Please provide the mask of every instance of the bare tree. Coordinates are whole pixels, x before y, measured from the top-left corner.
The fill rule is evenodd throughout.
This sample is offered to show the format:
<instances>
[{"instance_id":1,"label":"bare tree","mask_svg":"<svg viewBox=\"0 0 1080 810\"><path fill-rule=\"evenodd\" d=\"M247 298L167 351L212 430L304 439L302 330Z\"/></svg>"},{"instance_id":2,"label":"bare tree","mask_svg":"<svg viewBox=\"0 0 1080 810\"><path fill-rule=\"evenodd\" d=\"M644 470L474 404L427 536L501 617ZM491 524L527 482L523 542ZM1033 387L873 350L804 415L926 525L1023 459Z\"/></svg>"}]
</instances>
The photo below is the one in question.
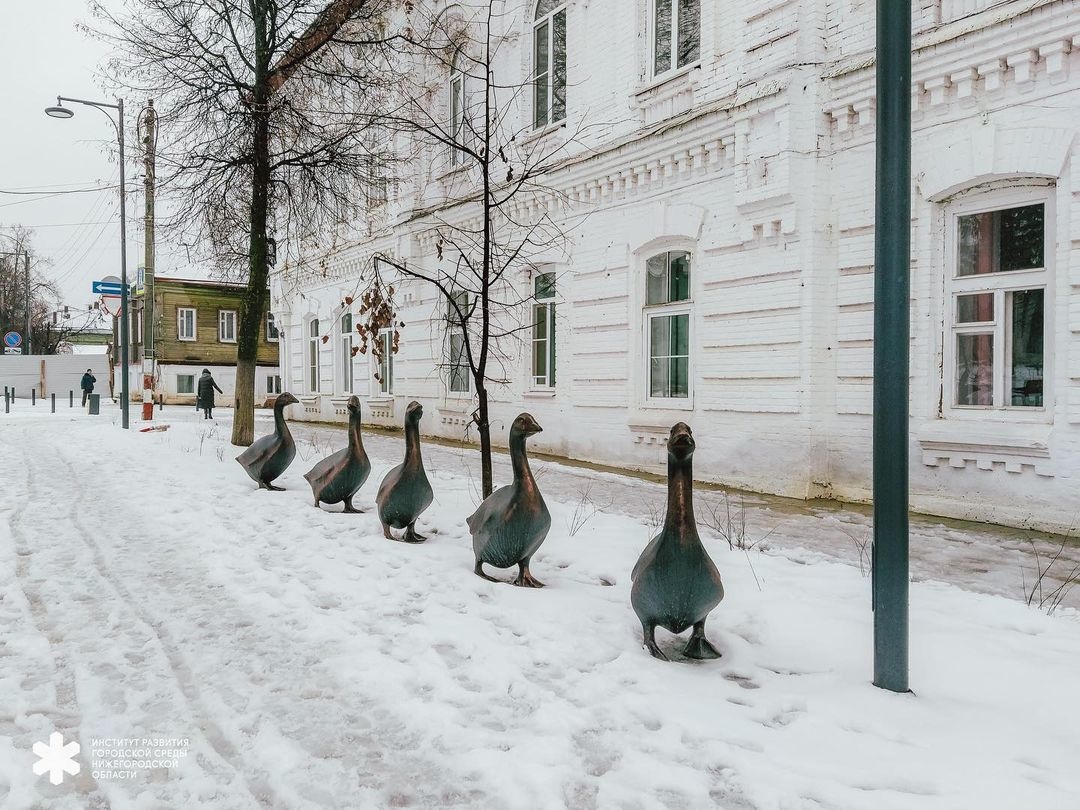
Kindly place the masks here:
<instances>
[{"instance_id":1,"label":"bare tree","mask_svg":"<svg viewBox=\"0 0 1080 810\"><path fill-rule=\"evenodd\" d=\"M122 15L94 2L95 34L115 47L118 54L106 68L112 86L154 98L159 112L159 185L171 215L162 223L158 234L209 258L223 275L246 278L246 290L239 307L235 409L232 444L247 445L253 440L256 354L268 303L267 283L277 244L303 240L364 216L369 189L380 187L388 162L383 142L370 136L374 113L393 81L387 76L388 61L380 50L395 39L386 34L387 17L396 0L131 0Z\"/></svg>"},{"instance_id":2,"label":"bare tree","mask_svg":"<svg viewBox=\"0 0 1080 810\"><path fill-rule=\"evenodd\" d=\"M533 283L523 284L519 275L531 274L537 256L558 253L565 245L566 200L544 180L565 158L580 132L559 131L553 139L531 136L539 125L565 118L565 26L561 16L548 33L552 43L547 75L522 78L512 66L519 19L500 2L479 0L440 14L419 6L411 11L411 57L414 81L399 97L400 101L380 118L386 127L408 140L419 154L427 158L447 192L445 201L428 209L416 222L435 244L435 260L426 265L376 255L370 283L361 300L361 335L377 355L387 348L375 338L381 328L395 328L403 325L394 317L393 283L381 274L390 267L398 277L433 285L442 304L436 318L445 325L445 376L450 390L472 390L476 405L472 417L480 441L483 496L492 493L490 387L509 384L523 334L532 328ZM517 12L533 6L515 3Z\"/></svg>"}]
</instances>

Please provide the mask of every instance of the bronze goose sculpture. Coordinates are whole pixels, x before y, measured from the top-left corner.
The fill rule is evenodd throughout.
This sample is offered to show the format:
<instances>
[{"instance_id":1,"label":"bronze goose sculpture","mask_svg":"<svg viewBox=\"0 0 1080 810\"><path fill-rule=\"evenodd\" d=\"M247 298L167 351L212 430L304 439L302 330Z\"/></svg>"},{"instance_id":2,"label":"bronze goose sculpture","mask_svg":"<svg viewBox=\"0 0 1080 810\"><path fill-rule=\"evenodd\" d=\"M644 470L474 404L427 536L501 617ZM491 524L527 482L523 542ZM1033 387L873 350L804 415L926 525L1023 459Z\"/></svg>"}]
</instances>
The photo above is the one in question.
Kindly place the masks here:
<instances>
[{"instance_id":1,"label":"bronze goose sculpture","mask_svg":"<svg viewBox=\"0 0 1080 810\"><path fill-rule=\"evenodd\" d=\"M349 416L348 447L331 454L317 463L304 477L311 486L316 509L321 503L334 504L344 501L344 513L359 513L363 511L355 508L351 500L368 478L371 465L363 445L361 433L361 404L357 396L350 396L347 405Z\"/></svg>"},{"instance_id":2,"label":"bronze goose sculpture","mask_svg":"<svg viewBox=\"0 0 1080 810\"><path fill-rule=\"evenodd\" d=\"M376 498L380 520L386 539L394 539L389 528L405 529L403 541L413 543L421 542L427 538L415 532L415 522L433 501L433 492L426 475L421 455L419 428L419 422L424 413L421 404L413 400L406 409L404 424L406 445L404 462L390 470L381 482Z\"/></svg>"},{"instance_id":3,"label":"bronze goose sculpture","mask_svg":"<svg viewBox=\"0 0 1080 810\"><path fill-rule=\"evenodd\" d=\"M708 615L723 599L724 591L719 572L703 546L698 533L693 508L692 456L696 446L689 426L681 422L672 427L668 443L668 500L664 526L659 534L646 546L632 572L631 603L642 625L644 645L654 657L668 660L655 641L655 627L660 626L677 635L692 626L693 630L684 652L687 657L697 659L717 658L721 655L705 637L705 622Z\"/></svg>"},{"instance_id":4,"label":"bronze goose sculpture","mask_svg":"<svg viewBox=\"0 0 1080 810\"><path fill-rule=\"evenodd\" d=\"M262 488L282 492L282 487L273 486L271 482L280 476L292 461L296 453L296 447L283 414L285 406L299 402L290 392L284 392L276 398L274 406L274 432L258 439L235 459L241 464L249 476Z\"/></svg>"},{"instance_id":5,"label":"bronze goose sculpture","mask_svg":"<svg viewBox=\"0 0 1080 810\"><path fill-rule=\"evenodd\" d=\"M550 515L530 470L526 450L526 438L543 430L529 413L522 413L513 422L510 432L509 444L514 476L513 483L498 489L485 499L468 519L468 527L472 534L475 559L474 573L486 579L497 581L482 570L484 563L500 568L519 565L519 573L513 584L518 586L538 588L544 585L532 576L529 568L530 560L547 536L551 523Z\"/></svg>"}]
</instances>

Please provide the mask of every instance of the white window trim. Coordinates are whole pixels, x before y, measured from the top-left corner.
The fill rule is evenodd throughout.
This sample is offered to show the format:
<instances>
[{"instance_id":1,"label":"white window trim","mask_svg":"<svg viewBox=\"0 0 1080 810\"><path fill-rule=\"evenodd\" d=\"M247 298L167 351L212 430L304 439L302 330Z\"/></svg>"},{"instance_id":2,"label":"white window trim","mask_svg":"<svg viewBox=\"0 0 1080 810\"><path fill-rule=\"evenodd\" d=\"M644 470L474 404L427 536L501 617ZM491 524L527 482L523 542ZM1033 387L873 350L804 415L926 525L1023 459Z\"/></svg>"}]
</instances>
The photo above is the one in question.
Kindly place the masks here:
<instances>
[{"instance_id":1,"label":"white window trim","mask_svg":"<svg viewBox=\"0 0 1080 810\"><path fill-rule=\"evenodd\" d=\"M195 374L177 374L175 383L176 385L176 391L178 395L187 396L195 395L196 391L195 384ZM186 377L191 379L191 391L184 392L180 391L180 378Z\"/></svg>"},{"instance_id":2,"label":"white window trim","mask_svg":"<svg viewBox=\"0 0 1080 810\"><path fill-rule=\"evenodd\" d=\"M276 395L280 394L282 389L282 379L280 373L269 373L265 375L265 380L264 384L265 388L265 392L267 396Z\"/></svg>"},{"instance_id":3,"label":"white window trim","mask_svg":"<svg viewBox=\"0 0 1080 810\"><path fill-rule=\"evenodd\" d=\"M177 307L177 337L178 341L193 342L197 341L197 309L188 307ZM184 331L183 327L184 321L183 313L192 312L191 323L192 330L190 336L184 336Z\"/></svg>"},{"instance_id":4,"label":"white window trim","mask_svg":"<svg viewBox=\"0 0 1080 810\"><path fill-rule=\"evenodd\" d=\"M554 370L551 354L553 344L557 353L557 345L554 322L556 315L557 275L553 269L545 269L536 271L532 282L535 286L535 277L549 273L556 276L556 283L555 292L540 299L533 294L531 308L533 329L535 329L536 317L536 310L538 306L547 306L547 359L548 369L545 382L538 382L534 372L535 348L537 341L534 336L535 332L530 332L528 365L528 381L527 390L536 393L554 393L556 385L550 381Z\"/></svg>"},{"instance_id":5,"label":"white window trim","mask_svg":"<svg viewBox=\"0 0 1080 810\"><path fill-rule=\"evenodd\" d=\"M646 74L650 81L643 90L663 82L654 80L666 80L675 76L689 71L701 65L701 54L704 49L701 21L702 13L701 0L698 0L699 14L698 43L698 58L681 67L677 65L678 55L678 48L679 0L672 0L670 63L669 68L661 72L656 72L656 0L648 0L648 16L646 29L648 34L648 67Z\"/></svg>"},{"instance_id":6,"label":"white window trim","mask_svg":"<svg viewBox=\"0 0 1080 810\"><path fill-rule=\"evenodd\" d=\"M568 112L565 108L566 101L564 97L564 108L562 118L552 120L554 106L554 61L555 51L554 34L555 30L554 17L561 11L564 15L564 22L567 38L569 33L569 21L568 2L562 2L542 18L536 19L535 13L539 0L535 0L531 5L532 14L531 33L528 56L531 91L529 113L529 128L535 132L545 132L565 125ZM537 75L536 54L536 29L545 23L548 27L548 44L547 53L548 65L546 82L548 102L545 124L538 124L536 118L536 79ZM567 44L567 60L569 56L569 49ZM566 89L564 85L563 91L565 96ZM567 70L569 69L569 61L567 61Z\"/></svg>"},{"instance_id":7,"label":"white window trim","mask_svg":"<svg viewBox=\"0 0 1080 810\"><path fill-rule=\"evenodd\" d=\"M640 335L638 368L641 369L638 389L640 406L650 409L693 410L695 393L695 344L696 334L695 311L695 291L698 281L697 254L692 245L680 241L654 243L646 250L638 250L636 268L637 281L635 285L641 318L639 322ZM687 394L686 398L672 397L655 397L651 395L650 375L651 371L650 320L653 316L688 314L688 339L689 353L687 367ZM663 304L647 304L647 264L649 259L659 254L680 251L687 252L690 267L689 296L686 300Z\"/></svg>"},{"instance_id":8,"label":"white window trim","mask_svg":"<svg viewBox=\"0 0 1080 810\"><path fill-rule=\"evenodd\" d=\"M265 325L266 335L266 341L270 343L280 342L281 330L279 325L278 327L275 315L271 312L267 312ZM272 320L278 333L278 337L271 337L270 326Z\"/></svg>"},{"instance_id":9,"label":"white window trim","mask_svg":"<svg viewBox=\"0 0 1080 810\"><path fill-rule=\"evenodd\" d=\"M320 393L321 385L321 335L317 334L312 337L312 324L316 325L315 331L319 333L319 319L312 317L305 322L306 333L306 353L304 359L305 379L308 391L312 395Z\"/></svg>"},{"instance_id":10,"label":"white window trim","mask_svg":"<svg viewBox=\"0 0 1080 810\"><path fill-rule=\"evenodd\" d=\"M455 56L454 64L451 68L448 86L448 116L450 127L449 133L453 142L449 148L449 165L452 170L462 167L465 162L465 153L453 143L463 143L466 135L465 122L465 75L457 66L457 56ZM459 104L458 117L455 121L454 108L455 93Z\"/></svg>"},{"instance_id":11,"label":"white window trim","mask_svg":"<svg viewBox=\"0 0 1080 810\"><path fill-rule=\"evenodd\" d=\"M219 310L219 335L218 340L222 343L237 343L237 310ZM232 334L231 338L226 336L225 326L231 319ZM227 317L231 315L231 318Z\"/></svg>"},{"instance_id":12,"label":"white window trim","mask_svg":"<svg viewBox=\"0 0 1080 810\"><path fill-rule=\"evenodd\" d=\"M1052 423L1055 391L1053 366L1055 354L1054 324L1055 300L1054 270L1055 186L1035 184L972 195L949 204L946 210L943 318L942 412L946 419L984 421L990 419L1012 423ZM993 285L984 275L958 277L958 221L960 216L1039 203L1044 204L1044 268L1012 271L992 274ZM1011 313L1005 309L1005 292L1040 288L1044 290L1044 325L1043 403L1041 407L1010 405L1005 391L1011 391L1011 383L1006 385L1005 359L1007 354L1005 342L1011 338ZM995 316L994 337L993 378L996 404L988 406L956 404L956 334L986 333L985 325L971 324L956 327L956 295L993 291Z\"/></svg>"},{"instance_id":13,"label":"white window trim","mask_svg":"<svg viewBox=\"0 0 1080 810\"><path fill-rule=\"evenodd\" d=\"M373 364L375 368L374 373L380 373L379 386L379 394L383 396L391 396L394 392L394 377L392 348L393 334L393 328L384 328L378 332L378 340L384 341L383 354L389 374L385 376L381 375L381 366L372 353Z\"/></svg>"},{"instance_id":14,"label":"white window trim","mask_svg":"<svg viewBox=\"0 0 1080 810\"><path fill-rule=\"evenodd\" d=\"M340 394L353 394L355 387L355 370L352 349L355 344L353 328L346 330L342 322L345 317L353 314L348 311L344 311L339 314L337 319L338 327L338 347L340 354L338 368L338 389Z\"/></svg>"},{"instance_id":15,"label":"white window trim","mask_svg":"<svg viewBox=\"0 0 1080 810\"><path fill-rule=\"evenodd\" d=\"M445 367L446 371L445 384L448 395L456 397L471 396L472 390L471 370L463 346L462 361L459 367L463 369L464 389L455 389L453 385L454 371L453 339L455 335L460 335L463 341L468 340L465 328L455 320L456 315L451 305L450 301L446 300ZM458 304L467 308L470 304L470 293L466 290L457 289L454 298L463 297L464 301Z\"/></svg>"}]
</instances>

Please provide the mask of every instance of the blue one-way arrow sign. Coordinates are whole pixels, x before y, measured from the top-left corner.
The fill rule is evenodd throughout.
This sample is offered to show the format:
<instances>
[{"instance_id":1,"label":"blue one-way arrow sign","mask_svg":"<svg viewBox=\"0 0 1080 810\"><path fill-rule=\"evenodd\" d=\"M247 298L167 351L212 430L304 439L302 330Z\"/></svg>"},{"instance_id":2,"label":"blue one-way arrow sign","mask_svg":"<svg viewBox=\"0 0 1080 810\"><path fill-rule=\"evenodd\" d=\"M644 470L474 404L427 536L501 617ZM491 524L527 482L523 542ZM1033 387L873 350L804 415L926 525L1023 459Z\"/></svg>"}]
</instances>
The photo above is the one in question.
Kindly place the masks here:
<instances>
[{"instance_id":1,"label":"blue one-way arrow sign","mask_svg":"<svg viewBox=\"0 0 1080 810\"><path fill-rule=\"evenodd\" d=\"M105 281L92 281L92 293L100 295L110 295L121 296L123 288L122 283Z\"/></svg>"}]
</instances>

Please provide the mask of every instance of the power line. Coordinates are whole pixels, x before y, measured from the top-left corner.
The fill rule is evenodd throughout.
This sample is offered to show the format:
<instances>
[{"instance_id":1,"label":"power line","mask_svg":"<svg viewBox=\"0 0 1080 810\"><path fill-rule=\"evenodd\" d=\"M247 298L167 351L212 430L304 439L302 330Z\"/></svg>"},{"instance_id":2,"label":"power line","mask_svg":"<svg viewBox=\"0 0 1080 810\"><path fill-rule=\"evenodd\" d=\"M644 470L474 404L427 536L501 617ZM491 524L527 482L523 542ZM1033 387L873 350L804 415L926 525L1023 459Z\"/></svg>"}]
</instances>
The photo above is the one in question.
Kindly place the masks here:
<instances>
[{"instance_id":1,"label":"power line","mask_svg":"<svg viewBox=\"0 0 1080 810\"><path fill-rule=\"evenodd\" d=\"M32 195L44 195L41 199L68 194L84 193L110 190L118 188L118 184L113 185L87 188L82 188L50 192L43 189L25 190L12 190L0 189L0 194L29 196ZM24 202L32 202L30 201L21 201Z\"/></svg>"}]
</instances>

